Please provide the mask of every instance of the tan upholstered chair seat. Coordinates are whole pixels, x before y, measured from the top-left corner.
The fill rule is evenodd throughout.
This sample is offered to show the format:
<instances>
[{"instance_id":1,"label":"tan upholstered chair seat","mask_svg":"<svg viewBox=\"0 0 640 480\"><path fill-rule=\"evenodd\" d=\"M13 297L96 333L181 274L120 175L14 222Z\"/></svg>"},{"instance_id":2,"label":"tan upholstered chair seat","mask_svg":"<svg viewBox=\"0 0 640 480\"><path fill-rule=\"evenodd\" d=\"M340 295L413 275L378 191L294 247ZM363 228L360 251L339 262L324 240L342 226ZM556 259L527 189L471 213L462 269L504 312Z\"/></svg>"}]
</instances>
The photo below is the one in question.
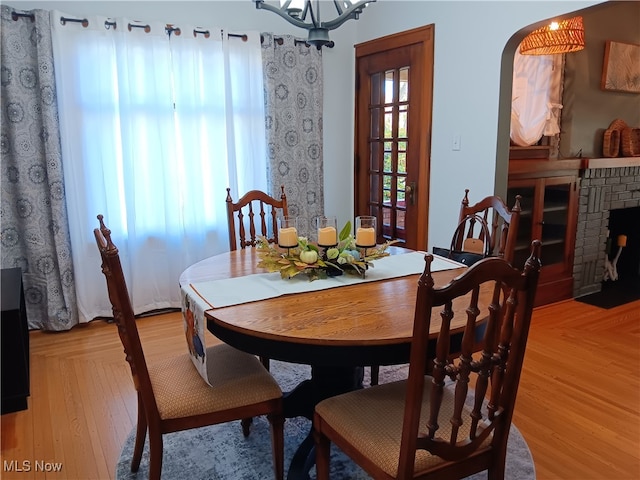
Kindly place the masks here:
<instances>
[{"instance_id":1,"label":"tan upholstered chair seat","mask_svg":"<svg viewBox=\"0 0 640 480\"><path fill-rule=\"evenodd\" d=\"M161 419L178 418L232 409L261 402L271 398L275 399L281 397L282 393L277 383L256 357L251 356L225 344L220 344L207 349L207 370L210 376L209 380L212 386L207 385L193 365L188 354L161 361L149 366L149 374Z\"/></svg>"},{"instance_id":2,"label":"tan upholstered chair seat","mask_svg":"<svg viewBox=\"0 0 640 480\"><path fill-rule=\"evenodd\" d=\"M397 474L405 401L406 381L402 380L373 387L326 399L316 406L316 412L352 446L390 475L395 478ZM438 436L448 439L451 432L450 420L453 410L453 392L451 388L445 388L441 411L440 411ZM416 455L415 472L417 473L447 462L441 458L433 455L424 450L419 450ZM421 431L425 431L429 413L428 401L433 378L426 376L425 381L423 406L421 412ZM470 422L466 421L460 429L460 439L468 435ZM483 444L488 445L491 441L491 434ZM470 410L465 406L466 412Z\"/></svg>"}]
</instances>

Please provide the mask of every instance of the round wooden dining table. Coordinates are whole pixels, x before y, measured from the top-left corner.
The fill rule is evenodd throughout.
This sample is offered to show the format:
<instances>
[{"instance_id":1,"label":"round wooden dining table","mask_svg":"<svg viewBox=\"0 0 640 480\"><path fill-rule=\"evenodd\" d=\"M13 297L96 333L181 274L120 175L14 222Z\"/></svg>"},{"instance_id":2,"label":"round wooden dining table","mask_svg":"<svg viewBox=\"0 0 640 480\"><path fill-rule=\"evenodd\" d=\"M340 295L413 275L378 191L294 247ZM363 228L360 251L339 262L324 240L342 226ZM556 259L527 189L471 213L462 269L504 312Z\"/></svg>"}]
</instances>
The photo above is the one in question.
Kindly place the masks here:
<instances>
[{"instance_id":1,"label":"round wooden dining table","mask_svg":"<svg viewBox=\"0 0 640 480\"><path fill-rule=\"evenodd\" d=\"M240 349L282 361L322 366L353 366L375 364L393 364L406 363L412 334L418 274L322 290L289 295L220 308L212 308L206 311L207 327L216 336ZM254 249L248 248L220 254L206 259L187 268L180 277L180 285L199 282L252 275L266 272L256 266L259 260ZM436 285L445 284L466 269L452 262L452 269L432 272ZM433 318L431 328L434 338L440 327L439 318ZM391 254L402 254L410 251L393 246L388 248ZM461 319L459 325L452 325L452 331L464 327ZM332 282L329 278L316 282Z\"/></svg>"},{"instance_id":2,"label":"round wooden dining table","mask_svg":"<svg viewBox=\"0 0 640 480\"><path fill-rule=\"evenodd\" d=\"M311 378L285 394L284 407L286 417L304 416L311 419L315 405L324 398L362 387L362 366L403 364L408 362L413 326L418 274L376 281L365 282L323 290L300 293L219 308L212 308L205 311L207 329L219 339L241 350L268 358L311 366ZM180 285L245 276L265 272L257 266L259 260L255 249L247 248L217 255L190 266L180 277ZM308 471L313 462L313 441L310 434L294 457L288 473L288 479L308 478ZM432 272L436 285L444 285L466 269L453 262L450 269ZM433 316L431 323L431 330L434 340L440 327L440 316ZM411 251L393 246L388 249L390 254L403 254ZM452 323L452 334L463 329L464 314L458 325ZM330 278L315 281L330 282Z\"/></svg>"}]
</instances>

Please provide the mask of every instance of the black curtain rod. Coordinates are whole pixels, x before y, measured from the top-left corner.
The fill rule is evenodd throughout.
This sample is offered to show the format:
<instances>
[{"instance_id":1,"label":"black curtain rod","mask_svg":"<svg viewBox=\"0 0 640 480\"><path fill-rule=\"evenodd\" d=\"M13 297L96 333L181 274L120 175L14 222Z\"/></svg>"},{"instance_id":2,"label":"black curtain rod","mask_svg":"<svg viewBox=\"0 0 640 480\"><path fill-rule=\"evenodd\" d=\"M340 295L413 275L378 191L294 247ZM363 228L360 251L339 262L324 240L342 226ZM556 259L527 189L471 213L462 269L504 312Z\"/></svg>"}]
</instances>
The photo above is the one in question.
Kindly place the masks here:
<instances>
[{"instance_id":1,"label":"black curtain rod","mask_svg":"<svg viewBox=\"0 0 640 480\"><path fill-rule=\"evenodd\" d=\"M60 19L60 23L65 26L67 22L77 23L81 23L84 28L88 27L89 23L87 19L81 19L69 18L61 16Z\"/></svg>"},{"instance_id":2,"label":"black curtain rod","mask_svg":"<svg viewBox=\"0 0 640 480\"><path fill-rule=\"evenodd\" d=\"M31 13L25 13L13 11L11 15L13 21L17 21L19 17L20 18L29 18L32 22L35 21L35 15Z\"/></svg>"},{"instance_id":3,"label":"black curtain rod","mask_svg":"<svg viewBox=\"0 0 640 480\"><path fill-rule=\"evenodd\" d=\"M61 24L64 25L68 22L81 23L85 29L88 25L88 20L64 17L60 17ZM13 11L11 15L13 20L16 21L20 18L28 18L34 21L35 19L35 15L31 13L25 13ZM178 36L181 32L181 28L167 24L165 29L168 34L175 32ZM129 32L134 28L143 28L147 34L150 30L150 25L139 25L129 23L128 26ZM202 34L208 39L210 35L210 30L201 30L196 28L193 31L194 36L198 34ZM239 34L227 33L228 37L233 38L240 38L244 41L247 41L248 37L246 34ZM308 47L312 46L305 41L306 40L295 39L293 44L298 45L303 44ZM105 26L107 29L112 27L117 28L117 22L105 21ZM283 38L274 36L274 39L278 45L283 45ZM335 45L333 41L331 41L324 46L332 49ZM261 43L264 43L264 36L261 35Z\"/></svg>"},{"instance_id":4,"label":"black curtain rod","mask_svg":"<svg viewBox=\"0 0 640 480\"><path fill-rule=\"evenodd\" d=\"M60 21L63 26L68 22L82 23L84 27L88 26L88 19L77 19L64 17L60 17ZM170 24L166 24L165 30L169 35L173 33L177 35L181 35L181 29ZM143 28L146 33L149 33L151 28L150 25L142 25L129 23L127 26L130 32L133 28ZM194 36L201 34L205 36L205 38L209 38L211 32L208 30L196 29L193 30ZM247 41L248 37L246 34L237 34L227 33L228 37L240 38L244 41ZM117 28L117 22L113 21L105 21L105 26L107 29L112 27ZM19 16L29 16L33 19L33 14L19 14L15 12L13 13Z\"/></svg>"},{"instance_id":5,"label":"black curtain rod","mask_svg":"<svg viewBox=\"0 0 640 480\"><path fill-rule=\"evenodd\" d=\"M243 39L241 40L245 42L248 40L248 36L245 34L239 34L227 33L228 37L238 38Z\"/></svg>"}]
</instances>

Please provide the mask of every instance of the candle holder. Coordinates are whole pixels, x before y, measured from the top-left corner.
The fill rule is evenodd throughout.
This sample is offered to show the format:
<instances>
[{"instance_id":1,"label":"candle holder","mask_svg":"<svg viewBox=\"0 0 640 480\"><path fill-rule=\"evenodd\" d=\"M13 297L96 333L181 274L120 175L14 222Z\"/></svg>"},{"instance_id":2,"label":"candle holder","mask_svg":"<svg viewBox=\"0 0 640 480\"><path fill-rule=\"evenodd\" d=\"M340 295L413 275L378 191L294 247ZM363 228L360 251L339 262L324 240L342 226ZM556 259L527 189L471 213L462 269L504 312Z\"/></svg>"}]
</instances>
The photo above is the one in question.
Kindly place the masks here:
<instances>
[{"instance_id":1,"label":"candle holder","mask_svg":"<svg viewBox=\"0 0 640 480\"><path fill-rule=\"evenodd\" d=\"M358 216L355 220L355 243L356 247L366 250L368 248L372 248L376 246L377 218L374 216Z\"/></svg>"},{"instance_id":2,"label":"candle holder","mask_svg":"<svg viewBox=\"0 0 640 480\"><path fill-rule=\"evenodd\" d=\"M289 253L290 249L298 246L298 221L297 217L287 216L278 217L277 221L278 231L278 243L279 247L287 250L287 256Z\"/></svg>"},{"instance_id":3,"label":"candle holder","mask_svg":"<svg viewBox=\"0 0 640 480\"><path fill-rule=\"evenodd\" d=\"M338 244L337 227L337 221L335 216L320 216L315 218L317 237L317 245L325 249L334 247Z\"/></svg>"}]
</instances>

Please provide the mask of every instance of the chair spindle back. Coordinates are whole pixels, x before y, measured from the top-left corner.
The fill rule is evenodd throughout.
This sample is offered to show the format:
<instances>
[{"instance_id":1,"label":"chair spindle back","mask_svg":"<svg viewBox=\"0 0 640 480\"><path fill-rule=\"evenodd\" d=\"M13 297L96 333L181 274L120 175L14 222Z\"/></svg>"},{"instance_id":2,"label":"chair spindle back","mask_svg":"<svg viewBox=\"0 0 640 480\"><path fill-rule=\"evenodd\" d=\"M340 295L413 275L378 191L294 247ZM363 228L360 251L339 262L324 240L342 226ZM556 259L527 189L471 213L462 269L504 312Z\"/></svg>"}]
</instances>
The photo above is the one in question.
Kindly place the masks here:
<instances>
[{"instance_id":1,"label":"chair spindle back","mask_svg":"<svg viewBox=\"0 0 640 480\"><path fill-rule=\"evenodd\" d=\"M468 461L474 451L484 449L489 443L495 454L503 461L519 383L540 269L540 241L532 242L531 254L522 271L512 267L505 259L493 257L482 259L445 286L435 287L430 268L433 257L427 254L425 270L420 278L418 287L399 467L397 478L412 478L416 451L423 449L448 461ZM456 315L466 316L461 349L458 356L452 360L451 343L451 322ZM429 370L428 359L434 356L427 351L430 329L435 322L440 324L435 350L431 379L423 373ZM474 354L474 341L478 319L488 315L482 350ZM429 399L424 408L429 408L427 424L420 425L420 413L426 380L431 381ZM474 387L470 405L468 397L470 384ZM490 298L490 304L482 305L481 298ZM442 307L438 316L436 307Z\"/></svg>"},{"instance_id":2,"label":"chair spindle back","mask_svg":"<svg viewBox=\"0 0 640 480\"><path fill-rule=\"evenodd\" d=\"M280 201L259 190L251 190L234 203L228 187L226 200L230 250L236 250L239 246L242 250L247 247L252 247L258 244L260 236L266 237L269 243L277 243L278 239L277 222L278 215L287 216L288 212L286 196L284 192L284 186L281 186L281 192Z\"/></svg>"}]
</instances>

